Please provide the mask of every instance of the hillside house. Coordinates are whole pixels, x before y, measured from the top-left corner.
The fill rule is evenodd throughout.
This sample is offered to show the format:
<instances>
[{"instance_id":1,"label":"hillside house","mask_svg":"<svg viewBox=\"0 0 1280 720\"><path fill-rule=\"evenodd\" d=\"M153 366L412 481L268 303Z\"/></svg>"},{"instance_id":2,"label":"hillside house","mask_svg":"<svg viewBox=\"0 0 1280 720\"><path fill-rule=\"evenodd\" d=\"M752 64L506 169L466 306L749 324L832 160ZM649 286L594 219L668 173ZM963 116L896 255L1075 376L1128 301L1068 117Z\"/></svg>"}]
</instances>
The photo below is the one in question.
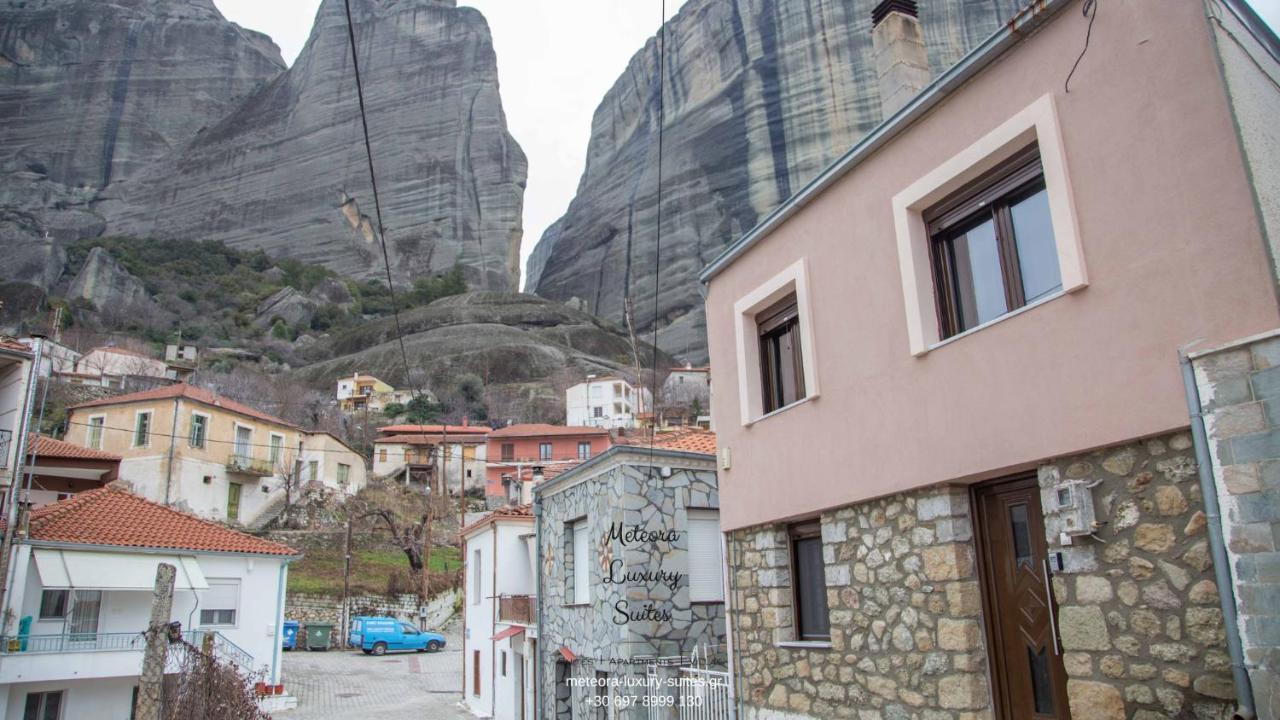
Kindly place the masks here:
<instances>
[{"instance_id":1,"label":"hillside house","mask_svg":"<svg viewBox=\"0 0 1280 720\"><path fill-rule=\"evenodd\" d=\"M625 378L612 376L604 377L588 376L586 381L569 387L566 391L566 426L584 426L611 429L637 427L643 414L650 413L652 408L652 394L646 389L635 386Z\"/></svg>"},{"instance_id":2,"label":"hillside house","mask_svg":"<svg viewBox=\"0 0 1280 720\"><path fill-rule=\"evenodd\" d=\"M572 465L592 458L608 449L611 444L610 431L599 427L578 427L529 423L510 425L493 431L488 435L486 484L485 489L487 503L492 507L508 503L523 504L532 497L522 490L524 484L533 482L534 478L552 476Z\"/></svg>"},{"instance_id":3,"label":"hillside house","mask_svg":"<svg viewBox=\"0 0 1280 720\"><path fill-rule=\"evenodd\" d=\"M288 563L300 557L292 548L241 533L148 501L116 487L89 491L31 512L29 536L14 545L11 558L15 581L3 604L4 628L0 643L0 716L11 718L131 718L137 691L157 565L166 562L177 569L171 619L182 624L184 640L200 646L210 634L215 655L263 681L281 684L280 647Z\"/></svg>"},{"instance_id":4,"label":"hillside house","mask_svg":"<svg viewBox=\"0 0 1280 720\"><path fill-rule=\"evenodd\" d=\"M1033 2L954 67L931 80L913 1L887 0L871 14L885 121L703 269L721 481L721 520L728 540L733 666L743 718L970 717L1118 720L1152 717L1275 717L1278 702L1275 573L1276 490L1262 468L1277 456L1277 430L1260 408L1276 394L1280 350L1275 247L1280 236L1277 118L1280 111L1280 41L1238 0L1094 6L1097 23L1082 19L1082 1ZM1197 359L1193 382L1179 352L1228 347ZM1064 81L1080 51L1088 21L1093 35L1066 92ZM808 667L804 676L774 669Z\"/></svg>"},{"instance_id":5,"label":"hillside house","mask_svg":"<svg viewBox=\"0 0 1280 720\"><path fill-rule=\"evenodd\" d=\"M129 384L146 386L165 383L170 378L168 365L163 361L127 348L104 346L91 349L76 360L73 372L66 374L67 381L76 384L94 385L112 388L125 388Z\"/></svg>"},{"instance_id":6,"label":"hillside house","mask_svg":"<svg viewBox=\"0 0 1280 720\"><path fill-rule=\"evenodd\" d=\"M29 507L37 508L70 497L75 494L103 487L118 479L122 456L88 448L30 432L26 449L27 457L23 474L29 478L30 493L25 495Z\"/></svg>"},{"instance_id":7,"label":"hillside house","mask_svg":"<svg viewBox=\"0 0 1280 720\"><path fill-rule=\"evenodd\" d=\"M379 428L379 436L375 439L372 471L375 476L400 478L407 482L421 483L437 492L443 491L441 479L446 477L448 492L456 492L465 484L468 490L481 488L485 474L486 453L486 438L490 431L488 427L465 424L459 425L433 425L399 424Z\"/></svg>"},{"instance_id":8,"label":"hillside house","mask_svg":"<svg viewBox=\"0 0 1280 720\"><path fill-rule=\"evenodd\" d=\"M302 450L300 456L300 478L303 484L318 484L342 496L354 495L367 484L367 463L366 458L333 433L315 431L303 431Z\"/></svg>"},{"instance_id":9,"label":"hillside house","mask_svg":"<svg viewBox=\"0 0 1280 720\"><path fill-rule=\"evenodd\" d=\"M388 405L394 403L403 405L413 397L408 390L397 390L389 384L371 375L355 373L351 376L338 378L336 396L340 408L345 412L366 412L381 414Z\"/></svg>"}]
</instances>

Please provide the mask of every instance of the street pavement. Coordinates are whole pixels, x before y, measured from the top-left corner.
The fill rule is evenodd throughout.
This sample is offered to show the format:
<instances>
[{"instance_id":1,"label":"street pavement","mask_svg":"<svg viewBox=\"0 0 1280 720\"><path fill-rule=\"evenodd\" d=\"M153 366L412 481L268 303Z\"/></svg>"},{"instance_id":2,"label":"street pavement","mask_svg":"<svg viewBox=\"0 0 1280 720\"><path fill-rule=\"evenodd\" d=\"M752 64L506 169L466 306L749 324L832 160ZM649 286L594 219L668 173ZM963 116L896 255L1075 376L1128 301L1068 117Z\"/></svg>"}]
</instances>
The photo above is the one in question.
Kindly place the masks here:
<instances>
[{"instance_id":1,"label":"street pavement","mask_svg":"<svg viewBox=\"0 0 1280 720\"><path fill-rule=\"evenodd\" d=\"M367 656L358 650L346 651L334 649L325 652L291 651L283 653L283 680L289 693L299 698L297 709L272 714L279 720L356 720L362 718L376 718L380 720L459 720L475 718L458 706L461 696L461 623L455 618L442 631L447 637L446 649L436 653L390 653L381 657Z\"/></svg>"}]
</instances>

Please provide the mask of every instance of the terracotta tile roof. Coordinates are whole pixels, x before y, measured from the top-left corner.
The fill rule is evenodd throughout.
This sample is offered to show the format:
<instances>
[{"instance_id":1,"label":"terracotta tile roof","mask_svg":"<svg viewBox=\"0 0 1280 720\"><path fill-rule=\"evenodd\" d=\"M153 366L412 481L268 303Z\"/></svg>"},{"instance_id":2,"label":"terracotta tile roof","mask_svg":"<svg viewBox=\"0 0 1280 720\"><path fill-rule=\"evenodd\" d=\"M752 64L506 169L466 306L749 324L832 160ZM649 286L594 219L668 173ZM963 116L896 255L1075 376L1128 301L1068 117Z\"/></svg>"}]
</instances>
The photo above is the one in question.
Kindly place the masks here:
<instances>
[{"instance_id":1,"label":"terracotta tile roof","mask_svg":"<svg viewBox=\"0 0 1280 720\"><path fill-rule=\"evenodd\" d=\"M71 406L68 410L174 398L180 397L261 420L293 428L298 427L292 423L249 406L219 395L209 390L182 383L133 393L108 397Z\"/></svg>"},{"instance_id":2,"label":"terracotta tile roof","mask_svg":"<svg viewBox=\"0 0 1280 720\"><path fill-rule=\"evenodd\" d=\"M526 423L510 425L488 433L490 438L513 438L551 436L574 436L597 435L608 435L609 431L604 428L577 426L562 426L539 423Z\"/></svg>"},{"instance_id":3,"label":"terracotta tile roof","mask_svg":"<svg viewBox=\"0 0 1280 720\"><path fill-rule=\"evenodd\" d=\"M515 506L503 506L485 514L480 518L462 528L459 534L467 535L476 529L501 519L533 519L530 504Z\"/></svg>"},{"instance_id":4,"label":"terracotta tile roof","mask_svg":"<svg viewBox=\"0 0 1280 720\"><path fill-rule=\"evenodd\" d=\"M617 438L616 443L641 447L652 447L656 448L715 455L716 451L716 433L698 428L681 428L672 430L658 431L651 443L648 434L639 434Z\"/></svg>"},{"instance_id":5,"label":"terracotta tile roof","mask_svg":"<svg viewBox=\"0 0 1280 720\"><path fill-rule=\"evenodd\" d=\"M122 456L81 446L46 436L33 433L29 435L28 454L33 453L37 456L37 460L44 458L76 459L118 461L122 460Z\"/></svg>"},{"instance_id":6,"label":"terracotta tile roof","mask_svg":"<svg viewBox=\"0 0 1280 720\"><path fill-rule=\"evenodd\" d=\"M23 344L13 339L6 337L0 337L0 349L13 352L17 352L26 354L30 354L30 348Z\"/></svg>"},{"instance_id":7,"label":"terracotta tile roof","mask_svg":"<svg viewBox=\"0 0 1280 720\"><path fill-rule=\"evenodd\" d=\"M293 548L246 534L147 500L122 489L110 486L77 494L68 499L36 509L30 515L30 539L42 541L94 545L284 556L300 555Z\"/></svg>"},{"instance_id":8,"label":"terracotta tile roof","mask_svg":"<svg viewBox=\"0 0 1280 720\"><path fill-rule=\"evenodd\" d=\"M434 444L444 441L443 435L428 433L414 433L380 437L374 440L374 444L398 444L421 445ZM454 435L451 430L448 439L448 443L484 443L484 437L475 435L459 436Z\"/></svg>"},{"instance_id":9,"label":"terracotta tile roof","mask_svg":"<svg viewBox=\"0 0 1280 720\"><path fill-rule=\"evenodd\" d=\"M120 347L112 346L99 346L91 349L84 354L86 355L98 351L144 358L150 360L161 361L146 354Z\"/></svg>"},{"instance_id":10,"label":"terracotta tile roof","mask_svg":"<svg viewBox=\"0 0 1280 720\"><path fill-rule=\"evenodd\" d=\"M491 432L490 427L473 425L426 425L403 424L379 427L378 432L385 435L412 433L441 434L446 428L449 435L462 434L487 434Z\"/></svg>"}]
</instances>

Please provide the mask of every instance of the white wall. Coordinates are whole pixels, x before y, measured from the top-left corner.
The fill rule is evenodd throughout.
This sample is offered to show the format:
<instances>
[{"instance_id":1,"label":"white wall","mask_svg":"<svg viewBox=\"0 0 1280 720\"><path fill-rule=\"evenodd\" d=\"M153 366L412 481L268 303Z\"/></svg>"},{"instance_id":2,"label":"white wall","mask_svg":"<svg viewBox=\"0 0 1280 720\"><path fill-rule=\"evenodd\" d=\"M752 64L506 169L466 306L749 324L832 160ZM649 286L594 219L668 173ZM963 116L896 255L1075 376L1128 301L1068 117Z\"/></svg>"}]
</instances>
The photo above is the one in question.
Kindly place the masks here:
<instances>
[{"instance_id":1,"label":"white wall","mask_svg":"<svg viewBox=\"0 0 1280 720\"><path fill-rule=\"evenodd\" d=\"M483 717L491 717L493 702L493 645L495 606L493 579L494 539L493 526L487 524L466 538L463 555L465 562L463 579L465 592L463 609L464 619L463 657L464 661L463 704L474 713ZM480 654L480 695L474 695L474 654L478 650ZM477 551L479 563L477 572Z\"/></svg>"},{"instance_id":2,"label":"white wall","mask_svg":"<svg viewBox=\"0 0 1280 720\"><path fill-rule=\"evenodd\" d=\"M466 538L464 578L466 594L464 605L464 673L463 698L466 705L474 714L507 720L520 717L516 700L519 688L517 655L525 643L522 635L498 641L492 639L495 634L509 627L506 623L496 623L498 595L534 595L536 586L529 551L533 548L519 536L535 532L532 522L500 520L478 528ZM481 694L473 695L473 653L478 650L480 654ZM480 572L478 590L476 586L475 564L476 551L479 551ZM500 657L506 653L506 676L502 674ZM532 688L531 673L523 687ZM534 655L524 656L531 663ZM495 551L497 567L495 584Z\"/></svg>"},{"instance_id":3,"label":"white wall","mask_svg":"<svg viewBox=\"0 0 1280 720\"><path fill-rule=\"evenodd\" d=\"M20 683L0 687L0 691L5 694L0 720L22 720L27 693L34 692L63 690L62 720L129 720L133 688L138 684L137 678L112 678L108 679L84 679L58 682Z\"/></svg>"},{"instance_id":4,"label":"white wall","mask_svg":"<svg viewBox=\"0 0 1280 720\"><path fill-rule=\"evenodd\" d=\"M0 457L0 484L7 484L9 476L14 470L14 461L18 446L19 428L23 414L30 362L20 361L0 366L0 429L9 431L10 440L7 453ZM6 356L0 363L9 361Z\"/></svg>"}]
</instances>

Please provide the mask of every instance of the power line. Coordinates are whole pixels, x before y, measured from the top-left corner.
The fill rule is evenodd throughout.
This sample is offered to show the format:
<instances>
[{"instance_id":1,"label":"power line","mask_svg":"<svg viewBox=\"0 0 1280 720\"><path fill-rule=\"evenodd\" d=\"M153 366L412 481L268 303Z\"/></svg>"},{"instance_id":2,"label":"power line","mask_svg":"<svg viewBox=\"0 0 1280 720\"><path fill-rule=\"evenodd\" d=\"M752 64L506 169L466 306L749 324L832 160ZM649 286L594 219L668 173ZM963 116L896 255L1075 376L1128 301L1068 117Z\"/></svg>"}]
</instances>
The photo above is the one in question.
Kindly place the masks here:
<instances>
[{"instance_id":1,"label":"power line","mask_svg":"<svg viewBox=\"0 0 1280 720\"><path fill-rule=\"evenodd\" d=\"M650 426L649 437L653 439L657 420L656 403L657 405L659 295L661 278L661 259L663 160L665 113L665 60L666 0L660 0L660 21L658 49L658 124L656 220L652 343L651 344L651 367ZM654 447L651 442L649 464L652 471Z\"/></svg>"}]
</instances>

